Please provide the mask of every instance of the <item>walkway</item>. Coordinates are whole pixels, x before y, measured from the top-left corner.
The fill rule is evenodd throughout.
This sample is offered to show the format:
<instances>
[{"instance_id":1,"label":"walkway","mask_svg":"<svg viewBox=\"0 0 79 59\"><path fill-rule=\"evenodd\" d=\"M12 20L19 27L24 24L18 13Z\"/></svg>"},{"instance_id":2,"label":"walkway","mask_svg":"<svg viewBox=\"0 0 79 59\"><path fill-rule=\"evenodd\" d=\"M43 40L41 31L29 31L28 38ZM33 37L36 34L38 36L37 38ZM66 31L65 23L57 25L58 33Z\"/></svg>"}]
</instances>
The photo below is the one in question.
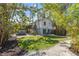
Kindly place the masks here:
<instances>
[{"instance_id":1,"label":"walkway","mask_svg":"<svg viewBox=\"0 0 79 59\"><path fill-rule=\"evenodd\" d=\"M71 52L68 48L69 46L68 47L69 44L62 42L61 42L55 46L45 50L35 52L27 53L23 56L77 56L75 54Z\"/></svg>"}]
</instances>

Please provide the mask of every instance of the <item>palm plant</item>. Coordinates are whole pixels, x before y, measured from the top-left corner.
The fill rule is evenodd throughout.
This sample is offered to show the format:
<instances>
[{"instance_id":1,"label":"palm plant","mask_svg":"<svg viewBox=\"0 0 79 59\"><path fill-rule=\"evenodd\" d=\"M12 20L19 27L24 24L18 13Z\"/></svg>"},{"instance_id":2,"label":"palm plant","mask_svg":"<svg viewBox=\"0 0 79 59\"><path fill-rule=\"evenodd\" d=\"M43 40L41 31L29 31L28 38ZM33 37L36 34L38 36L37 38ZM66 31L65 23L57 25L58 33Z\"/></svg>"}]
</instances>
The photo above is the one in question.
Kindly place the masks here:
<instances>
[{"instance_id":1,"label":"palm plant","mask_svg":"<svg viewBox=\"0 0 79 59\"><path fill-rule=\"evenodd\" d=\"M5 3L7 4L0 4L0 16L1 20L0 18L1 25L0 23L1 28L0 26L1 30L0 28L0 45L6 44L5 43L8 39L10 36L10 35L15 27L12 25L16 22L17 24L19 22L20 23L24 22L27 18L28 17L25 17L24 11L28 9L27 7L22 4L11 4ZM18 15L21 19L22 20L18 20L18 16L17 19L14 19L14 15L15 16ZM28 21L28 20L27 19L27 21Z\"/></svg>"}]
</instances>

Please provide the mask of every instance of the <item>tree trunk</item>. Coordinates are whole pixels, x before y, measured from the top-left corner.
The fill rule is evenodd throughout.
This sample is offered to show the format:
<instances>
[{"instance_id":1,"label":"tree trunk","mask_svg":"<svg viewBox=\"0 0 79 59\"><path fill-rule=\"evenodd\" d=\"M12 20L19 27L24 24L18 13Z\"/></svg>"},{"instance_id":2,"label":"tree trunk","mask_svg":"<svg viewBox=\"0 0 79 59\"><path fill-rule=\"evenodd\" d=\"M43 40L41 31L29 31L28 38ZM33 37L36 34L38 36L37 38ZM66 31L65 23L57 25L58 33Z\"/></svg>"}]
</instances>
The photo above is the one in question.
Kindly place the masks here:
<instances>
[{"instance_id":1,"label":"tree trunk","mask_svg":"<svg viewBox=\"0 0 79 59\"><path fill-rule=\"evenodd\" d=\"M1 47L4 37L4 33L3 31L0 39L0 45Z\"/></svg>"},{"instance_id":2,"label":"tree trunk","mask_svg":"<svg viewBox=\"0 0 79 59\"><path fill-rule=\"evenodd\" d=\"M0 37L0 46L3 46L8 39L9 37L9 32L7 31L6 33L3 29L3 32L1 32Z\"/></svg>"},{"instance_id":3,"label":"tree trunk","mask_svg":"<svg viewBox=\"0 0 79 59\"><path fill-rule=\"evenodd\" d=\"M71 35L71 47L73 50L73 51L77 53L78 51L79 53L79 44L78 39L77 32L78 31L74 30Z\"/></svg>"}]
</instances>

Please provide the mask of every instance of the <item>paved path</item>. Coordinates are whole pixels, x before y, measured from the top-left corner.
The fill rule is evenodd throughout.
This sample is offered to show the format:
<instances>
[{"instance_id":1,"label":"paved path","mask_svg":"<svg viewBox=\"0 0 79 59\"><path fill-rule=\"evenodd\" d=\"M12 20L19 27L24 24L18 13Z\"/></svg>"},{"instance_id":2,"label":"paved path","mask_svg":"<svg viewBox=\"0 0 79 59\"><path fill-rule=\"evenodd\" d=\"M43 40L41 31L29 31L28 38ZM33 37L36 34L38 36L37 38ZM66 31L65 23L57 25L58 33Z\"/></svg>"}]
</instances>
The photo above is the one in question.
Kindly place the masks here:
<instances>
[{"instance_id":1,"label":"paved path","mask_svg":"<svg viewBox=\"0 0 79 59\"><path fill-rule=\"evenodd\" d=\"M69 44L62 42L61 42L55 46L48 49L35 52L32 52L24 55L27 56L25 55L32 56L77 56L75 54L71 52L68 48L69 46L68 47Z\"/></svg>"}]
</instances>

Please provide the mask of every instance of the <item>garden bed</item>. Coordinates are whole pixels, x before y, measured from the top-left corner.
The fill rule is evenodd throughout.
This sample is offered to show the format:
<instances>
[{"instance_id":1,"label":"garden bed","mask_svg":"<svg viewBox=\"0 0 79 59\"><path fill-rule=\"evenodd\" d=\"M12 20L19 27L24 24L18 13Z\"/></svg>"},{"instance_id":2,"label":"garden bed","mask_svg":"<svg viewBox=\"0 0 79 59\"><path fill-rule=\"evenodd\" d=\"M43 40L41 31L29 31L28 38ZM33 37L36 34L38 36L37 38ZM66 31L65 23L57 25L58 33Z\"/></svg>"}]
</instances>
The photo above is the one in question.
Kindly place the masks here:
<instances>
[{"instance_id":1,"label":"garden bed","mask_svg":"<svg viewBox=\"0 0 79 59\"><path fill-rule=\"evenodd\" d=\"M46 49L57 44L59 41L63 40L63 38L51 36L24 36L26 37L18 38L16 41L14 38L14 41L12 37L12 40L8 40L4 46L2 46L4 47L0 49L0 56L18 56L23 55L28 52L31 51L29 52L43 49Z\"/></svg>"},{"instance_id":2,"label":"garden bed","mask_svg":"<svg viewBox=\"0 0 79 59\"><path fill-rule=\"evenodd\" d=\"M48 48L55 45L60 41L64 39L63 38L51 36L25 36L27 37L23 37L18 39L19 43L20 44L18 44L20 48L25 49L23 50L34 51Z\"/></svg>"}]
</instances>

